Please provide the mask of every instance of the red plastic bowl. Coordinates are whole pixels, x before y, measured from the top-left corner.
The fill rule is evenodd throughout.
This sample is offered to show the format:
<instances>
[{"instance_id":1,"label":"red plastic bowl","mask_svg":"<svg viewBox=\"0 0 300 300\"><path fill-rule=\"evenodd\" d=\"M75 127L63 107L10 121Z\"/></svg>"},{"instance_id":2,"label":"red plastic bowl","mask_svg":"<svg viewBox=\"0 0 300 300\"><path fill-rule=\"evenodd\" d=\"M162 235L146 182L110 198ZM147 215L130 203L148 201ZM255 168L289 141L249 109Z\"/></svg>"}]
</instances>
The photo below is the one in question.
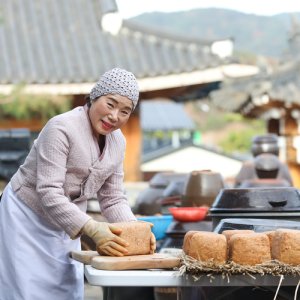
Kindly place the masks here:
<instances>
[{"instance_id":1,"label":"red plastic bowl","mask_svg":"<svg viewBox=\"0 0 300 300\"><path fill-rule=\"evenodd\" d=\"M206 216L208 211L208 207L170 207L169 210L173 216L174 219L178 221L185 222L195 222L203 220Z\"/></svg>"}]
</instances>

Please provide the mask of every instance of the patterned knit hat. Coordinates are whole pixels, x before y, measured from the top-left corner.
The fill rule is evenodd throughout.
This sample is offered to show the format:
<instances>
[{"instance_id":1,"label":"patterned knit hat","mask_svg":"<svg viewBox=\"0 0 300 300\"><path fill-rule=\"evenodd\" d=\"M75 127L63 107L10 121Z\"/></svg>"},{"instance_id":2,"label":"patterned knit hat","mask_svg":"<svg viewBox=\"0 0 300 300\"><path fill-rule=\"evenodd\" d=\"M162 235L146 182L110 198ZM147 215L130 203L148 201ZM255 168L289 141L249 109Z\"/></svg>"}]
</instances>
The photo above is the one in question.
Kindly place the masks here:
<instances>
[{"instance_id":1,"label":"patterned knit hat","mask_svg":"<svg viewBox=\"0 0 300 300\"><path fill-rule=\"evenodd\" d=\"M139 90L136 78L132 73L120 68L115 68L106 72L101 76L99 80L92 89L90 93L90 100L94 100L104 95L111 94L118 94L125 97L129 98L133 103L133 110L136 106L138 101L139 95Z\"/></svg>"}]
</instances>

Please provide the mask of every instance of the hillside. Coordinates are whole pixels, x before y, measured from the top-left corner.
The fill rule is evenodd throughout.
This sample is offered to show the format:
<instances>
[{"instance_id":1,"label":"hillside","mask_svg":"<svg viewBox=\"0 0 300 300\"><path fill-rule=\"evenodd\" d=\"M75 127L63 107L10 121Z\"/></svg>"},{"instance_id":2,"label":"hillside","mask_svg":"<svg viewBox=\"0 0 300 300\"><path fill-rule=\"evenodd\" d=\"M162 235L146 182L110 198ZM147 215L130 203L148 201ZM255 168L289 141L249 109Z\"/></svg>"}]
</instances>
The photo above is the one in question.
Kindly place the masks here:
<instances>
[{"instance_id":1,"label":"hillside","mask_svg":"<svg viewBox=\"0 0 300 300\"><path fill-rule=\"evenodd\" d=\"M244 119L241 115L232 113L226 113L215 107L207 98L195 101L189 101L185 103L185 109L188 115L192 118L196 125L197 130L201 131L201 140L204 145L224 151L230 154L243 154L248 153L251 145L252 138L256 135L265 133L266 129L264 120L248 119Z\"/></svg>"},{"instance_id":2,"label":"hillside","mask_svg":"<svg viewBox=\"0 0 300 300\"><path fill-rule=\"evenodd\" d=\"M155 12L142 14L131 19L142 24L150 26L154 28L186 36L210 40L226 38L233 38L235 42L235 50L238 52L244 52L276 58L280 57L287 49L288 45L287 43L289 30L291 27L291 21L292 17L300 21L300 12L292 16L289 14L282 14L271 16L261 16L224 9L210 8L208 9L196 9L187 11L168 13Z\"/></svg>"}]
</instances>

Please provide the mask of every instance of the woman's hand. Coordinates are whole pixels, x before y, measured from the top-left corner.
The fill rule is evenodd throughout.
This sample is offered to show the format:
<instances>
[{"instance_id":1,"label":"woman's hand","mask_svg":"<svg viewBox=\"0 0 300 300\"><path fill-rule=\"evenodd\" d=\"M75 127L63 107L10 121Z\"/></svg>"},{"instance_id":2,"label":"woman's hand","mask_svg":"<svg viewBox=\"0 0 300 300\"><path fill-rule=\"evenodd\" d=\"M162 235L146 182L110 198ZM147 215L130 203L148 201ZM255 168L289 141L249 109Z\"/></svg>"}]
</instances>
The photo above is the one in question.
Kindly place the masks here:
<instances>
[{"instance_id":1,"label":"woman's hand","mask_svg":"<svg viewBox=\"0 0 300 300\"><path fill-rule=\"evenodd\" d=\"M98 253L102 255L117 256L122 256L126 255L129 251L125 248L129 245L123 238L118 237L122 230L116 227L105 222L98 222L91 219L84 225L82 231L88 236L93 239L96 244L96 248Z\"/></svg>"}]
</instances>

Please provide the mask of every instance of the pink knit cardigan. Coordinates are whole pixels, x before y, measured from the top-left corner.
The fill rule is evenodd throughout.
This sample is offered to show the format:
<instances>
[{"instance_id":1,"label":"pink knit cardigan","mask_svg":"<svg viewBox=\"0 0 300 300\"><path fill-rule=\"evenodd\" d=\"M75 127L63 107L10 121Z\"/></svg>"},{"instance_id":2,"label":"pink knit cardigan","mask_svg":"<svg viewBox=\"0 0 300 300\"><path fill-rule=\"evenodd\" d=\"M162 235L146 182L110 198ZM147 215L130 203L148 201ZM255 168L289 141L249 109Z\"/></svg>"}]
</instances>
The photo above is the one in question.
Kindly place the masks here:
<instances>
[{"instance_id":1,"label":"pink knit cardigan","mask_svg":"<svg viewBox=\"0 0 300 300\"><path fill-rule=\"evenodd\" d=\"M86 214L87 200L97 196L103 216L110 222L131 221L136 220L131 210L123 189L123 162L126 144L125 138L119 129L107 135L104 151L99 158L99 146L93 133L86 105L54 117L48 122L34 142L33 146L23 165L18 170L11 180L12 188L20 199L45 220L51 223L55 228L62 229L72 238L76 237L83 226L91 217Z\"/></svg>"}]
</instances>

